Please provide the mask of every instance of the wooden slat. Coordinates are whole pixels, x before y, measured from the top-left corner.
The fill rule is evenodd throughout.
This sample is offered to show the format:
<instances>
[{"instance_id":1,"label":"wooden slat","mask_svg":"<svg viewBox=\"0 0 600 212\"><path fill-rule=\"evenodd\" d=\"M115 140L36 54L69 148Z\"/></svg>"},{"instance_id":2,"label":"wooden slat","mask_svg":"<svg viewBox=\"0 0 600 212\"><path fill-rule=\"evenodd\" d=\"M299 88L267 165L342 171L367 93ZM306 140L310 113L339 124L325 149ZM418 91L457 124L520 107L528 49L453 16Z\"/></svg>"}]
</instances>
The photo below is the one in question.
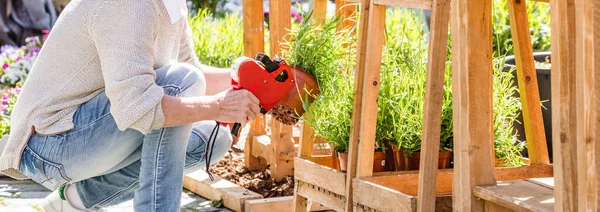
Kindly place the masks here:
<instances>
[{"instance_id":1,"label":"wooden slat","mask_svg":"<svg viewBox=\"0 0 600 212\"><path fill-rule=\"evenodd\" d=\"M577 120L577 155L578 207L583 210L592 211L597 211L597 184L595 179L596 173L594 157L595 155L595 143L591 141L596 137L595 116L595 104L593 100L594 86L594 77L592 68L593 52L593 41L592 4L591 0L576 0L575 4L576 24L575 26L577 35L576 42L576 82Z\"/></svg>"},{"instance_id":2,"label":"wooden slat","mask_svg":"<svg viewBox=\"0 0 600 212\"><path fill-rule=\"evenodd\" d=\"M318 25L322 24L325 21L327 13L327 0L312 0L312 8L313 12L312 16L313 20L315 20Z\"/></svg>"},{"instance_id":3,"label":"wooden slat","mask_svg":"<svg viewBox=\"0 0 600 212\"><path fill-rule=\"evenodd\" d=\"M295 212L306 212L308 207L308 201L305 197L298 194L298 186L298 182L296 179L295 183L294 194L294 201L292 207L292 211Z\"/></svg>"},{"instance_id":4,"label":"wooden slat","mask_svg":"<svg viewBox=\"0 0 600 212\"><path fill-rule=\"evenodd\" d=\"M525 180L532 183L548 188L553 190L554 188L554 179L552 178L532 178L530 179L523 179Z\"/></svg>"},{"instance_id":5,"label":"wooden slat","mask_svg":"<svg viewBox=\"0 0 600 212\"><path fill-rule=\"evenodd\" d=\"M346 174L327 167L322 166L313 162L299 158L295 158L295 162L294 165L296 170L294 175L296 180L303 181L320 187L330 191L339 195L345 195Z\"/></svg>"},{"instance_id":6,"label":"wooden slat","mask_svg":"<svg viewBox=\"0 0 600 212\"><path fill-rule=\"evenodd\" d=\"M260 199L263 197L259 194L248 190L226 180L224 180L215 175L214 177L214 181L211 181L207 174L202 170L185 176L184 181L184 188L185 188L203 197L213 200L222 200L225 207L238 212L243 210L245 206L244 203L247 200L256 199Z\"/></svg>"},{"instance_id":7,"label":"wooden slat","mask_svg":"<svg viewBox=\"0 0 600 212\"><path fill-rule=\"evenodd\" d=\"M354 179L353 183L354 185L354 198L353 198L355 202L369 207L374 208L380 211L413 211L416 207L416 198L413 196L407 195L396 190L391 189L371 182L358 179Z\"/></svg>"},{"instance_id":8,"label":"wooden slat","mask_svg":"<svg viewBox=\"0 0 600 212\"><path fill-rule=\"evenodd\" d=\"M289 212L293 211L292 205L294 204L294 196L286 196L284 197L277 197L261 199L251 200L247 200L245 203L245 212ZM307 200L307 207L309 211L323 211L328 209L320 204L316 203L311 204L311 202Z\"/></svg>"},{"instance_id":9,"label":"wooden slat","mask_svg":"<svg viewBox=\"0 0 600 212\"><path fill-rule=\"evenodd\" d=\"M532 1L543 2L548 3L551 1L549 0L534 0Z\"/></svg>"},{"instance_id":10,"label":"wooden slat","mask_svg":"<svg viewBox=\"0 0 600 212\"><path fill-rule=\"evenodd\" d=\"M594 105L600 105L600 1L593 1L591 6L592 10L592 56L592 67L594 79L593 100L592 100ZM600 174L598 173L600 170L600 137L597 135L590 141L594 143L594 163L595 175L593 175L591 180L596 182L596 186L595 197L596 197L595 208L591 208L593 209L600 210ZM600 107L595 107L595 115L590 119L595 120L595 132L598 132L600 129Z\"/></svg>"},{"instance_id":11,"label":"wooden slat","mask_svg":"<svg viewBox=\"0 0 600 212\"><path fill-rule=\"evenodd\" d=\"M243 18L244 40L244 55L250 57L254 57L258 53L264 51L264 27L263 25L264 19L263 0L242 0L243 12Z\"/></svg>"},{"instance_id":12,"label":"wooden slat","mask_svg":"<svg viewBox=\"0 0 600 212\"><path fill-rule=\"evenodd\" d=\"M486 200L484 208L485 206L484 212L512 212L514 211L507 208L491 202L487 202Z\"/></svg>"},{"instance_id":13,"label":"wooden slat","mask_svg":"<svg viewBox=\"0 0 600 212\"><path fill-rule=\"evenodd\" d=\"M542 112L538 87L537 75L535 67L527 13L526 1L516 0L507 0L515 55L516 63L516 69L522 108L523 124L524 126L528 153L531 164L550 164L549 159L544 126L544 122L542 116Z\"/></svg>"},{"instance_id":14,"label":"wooden slat","mask_svg":"<svg viewBox=\"0 0 600 212\"><path fill-rule=\"evenodd\" d=\"M409 8L415 9L432 10L433 0L374 0L375 4L378 5L392 6L396 7Z\"/></svg>"},{"instance_id":15,"label":"wooden slat","mask_svg":"<svg viewBox=\"0 0 600 212\"><path fill-rule=\"evenodd\" d=\"M454 171L453 196L454 194L453 206L455 211L483 211L483 201L479 200L472 195L472 188L479 185L492 185L496 183L493 167L493 156L492 95L492 56L491 21L492 0L452 0L451 24L452 34L453 100L454 134Z\"/></svg>"},{"instance_id":16,"label":"wooden slat","mask_svg":"<svg viewBox=\"0 0 600 212\"><path fill-rule=\"evenodd\" d=\"M311 200L316 201L324 206L332 209L338 211L343 211L345 206L345 197L331 193L327 193L324 191L315 189L311 186L305 183L298 183L295 185L297 188L297 194Z\"/></svg>"},{"instance_id":17,"label":"wooden slat","mask_svg":"<svg viewBox=\"0 0 600 212\"><path fill-rule=\"evenodd\" d=\"M314 132L310 126L306 123L304 121L301 125L300 143L298 151L298 157L308 157L312 156L312 152L315 138L314 137Z\"/></svg>"},{"instance_id":18,"label":"wooden slat","mask_svg":"<svg viewBox=\"0 0 600 212\"><path fill-rule=\"evenodd\" d=\"M280 43L285 40L285 36L288 34L288 30L291 29L291 1L287 0L273 0L269 1L269 8L270 6L269 14L270 46L271 50L270 54L271 58L277 56L281 56L281 48ZM262 0L260 4L262 6Z\"/></svg>"},{"instance_id":19,"label":"wooden slat","mask_svg":"<svg viewBox=\"0 0 600 212\"><path fill-rule=\"evenodd\" d=\"M360 179L374 183L410 195L414 195L416 196L419 185L417 181L419 175L417 171L408 171L404 172L399 172L395 175L391 175L363 178ZM493 171L499 180L516 180L532 178L543 178L552 177L553 173L553 165L541 165L537 166L529 166L505 168L497 168ZM444 169L437 172L436 194L448 194L452 192L453 178L454 174L452 169Z\"/></svg>"},{"instance_id":20,"label":"wooden slat","mask_svg":"<svg viewBox=\"0 0 600 212\"><path fill-rule=\"evenodd\" d=\"M266 134L265 127L265 119L264 115L258 115L256 119L250 124L249 132L246 137L246 141L244 147L244 159L245 167L250 170L265 170L268 164L267 164L266 160L258 158L253 156L254 146L253 148L254 143L253 140L255 136L262 135Z\"/></svg>"},{"instance_id":21,"label":"wooden slat","mask_svg":"<svg viewBox=\"0 0 600 212\"><path fill-rule=\"evenodd\" d=\"M444 92L444 81L446 66L446 57L448 37L448 30L450 7L450 0L434 0L434 5L432 13L428 58L427 78L424 111L420 169L418 183L419 183L418 200L417 208L419 212L435 210L436 189L438 166L441 124L442 103Z\"/></svg>"},{"instance_id":22,"label":"wooden slat","mask_svg":"<svg viewBox=\"0 0 600 212\"><path fill-rule=\"evenodd\" d=\"M360 14L361 21L357 54L357 60L355 76L354 97L351 129L349 145L346 187L345 195L347 199L345 207L347 211L351 211L353 207L352 194L352 179L358 176L360 177L372 175L372 171L377 107L377 100L379 87L380 67L382 51L384 39L385 17L386 10L385 6L374 5L371 0L363 0L360 9Z\"/></svg>"},{"instance_id":23,"label":"wooden slat","mask_svg":"<svg viewBox=\"0 0 600 212\"><path fill-rule=\"evenodd\" d=\"M550 0L551 15L552 67L551 71L552 79L551 86L552 84L553 149L555 157L553 161L556 168L555 176L556 206L555 210L560 211L578 211L578 203L577 190L578 186L577 173L577 145L576 140L577 136L576 109L577 108L575 83L575 55L576 51L575 38L575 15L574 0Z\"/></svg>"},{"instance_id":24,"label":"wooden slat","mask_svg":"<svg viewBox=\"0 0 600 212\"><path fill-rule=\"evenodd\" d=\"M347 29L355 26L356 24L356 20L354 19L350 19L351 17L355 17L357 10L357 8L356 3L353 3L349 1L345 1L337 0L335 1L336 9L336 15L340 16L343 20L343 21L338 24L338 30L341 29Z\"/></svg>"},{"instance_id":25,"label":"wooden slat","mask_svg":"<svg viewBox=\"0 0 600 212\"><path fill-rule=\"evenodd\" d=\"M498 184L494 186L478 186L473 189L473 194L478 197L514 211L553 211L554 207L554 197L553 190L522 180L512 181L498 182Z\"/></svg>"}]
</instances>

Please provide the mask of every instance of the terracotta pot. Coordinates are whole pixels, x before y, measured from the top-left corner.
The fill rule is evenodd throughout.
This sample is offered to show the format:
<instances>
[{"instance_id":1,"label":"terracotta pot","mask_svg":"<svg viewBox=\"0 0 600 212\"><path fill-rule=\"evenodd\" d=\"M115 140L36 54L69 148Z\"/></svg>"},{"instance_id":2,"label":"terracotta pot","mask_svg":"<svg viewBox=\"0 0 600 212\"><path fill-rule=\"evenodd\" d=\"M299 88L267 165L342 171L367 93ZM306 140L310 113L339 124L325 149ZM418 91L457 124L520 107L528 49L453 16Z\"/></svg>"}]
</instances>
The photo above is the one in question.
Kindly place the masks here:
<instances>
[{"instance_id":1,"label":"terracotta pot","mask_svg":"<svg viewBox=\"0 0 600 212\"><path fill-rule=\"evenodd\" d=\"M414 152L411 157L405 157L406 165L406 170L419 170L420 162L420 152ZM446 169L450 167L451 160L452 156L452 152L439 152L438 163L438 169Z\"/></svg>"},{"instance_id":2,"label":"terracotta pot","mask_svg":"<svg viewBox=\"0 0 600 212\"><path fill-rule=\"evenodd\" d=\"M406 165L405 156L402 148L400 148L397 146L393 145L392 147L393 159L396 172L397 171L405 171L406 169Z\"/></svg>"},{"instance_id":3,"label":"terracotta pot","mask_svg":"<svg viewBox=\"0 0 600 212\"><path fill-rule=\"evenodd\" d=\"M337 152L337 155L339 163L339 168L342 172L346 172L347 170L348 158L348 154L346 153Z\"/></svg>"},{"instance_id":4,"label":"terracotta pot","mask_svg":"<svg viewBox=\"0 0 600 212\"><path fill-rule=\"evenodd\" d=\"M385 171L386 155L384 152L380 151L376 151L377 152L374 152L373 168L373 172L380 172Z\"/></svg>"},{"instance_id":5,"label":"terracotta pot","mask_svg":"<svg viewBox=\"0 0 600 212\"><path fill-rule=\"evenodd\" d=\"M297 86L294 87L285 98L281 100L280 104L284 105L297 112L297 116L301 116L305 111L302 104L304 99L308 97L308 102L314 102L314 96L319 94L318 84L315 78L309 74L298 68L296 68L295 75L295 81Z\"/></svg>"},{"instance_id":6,"label":"terracotta pot","mask_svg":"<svg viewBox=\"0 0 600 212\"><path fill-rule=\"evenodd\" d=\"M373 172L380 172L385 171L385 162L386 154L383 152L374 152L373 168ZM337 152L337 155L339 163L339 170L345 172L347 171L348 161L348 154L346 153Z\"/></svg>"}]
</instances>

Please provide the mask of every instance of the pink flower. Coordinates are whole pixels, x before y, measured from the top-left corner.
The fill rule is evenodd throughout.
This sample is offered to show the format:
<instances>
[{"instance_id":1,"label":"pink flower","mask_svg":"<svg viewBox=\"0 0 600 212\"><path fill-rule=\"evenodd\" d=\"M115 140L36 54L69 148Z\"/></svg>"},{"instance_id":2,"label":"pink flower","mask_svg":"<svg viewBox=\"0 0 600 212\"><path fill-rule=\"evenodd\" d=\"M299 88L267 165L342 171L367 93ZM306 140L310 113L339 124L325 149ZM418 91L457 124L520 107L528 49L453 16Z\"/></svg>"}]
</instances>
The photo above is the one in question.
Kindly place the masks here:
<instances>
[{"instance_id":1,"label":"pink flower","mask_svg":"<svg viewBox=\"0 0 600 212\"><path fill-rule=\"evenodd\" d=\"M8 63L4 63L2 67L2 69L6 69L10 66L9 65Z\"/></svg>"}]
</instances>

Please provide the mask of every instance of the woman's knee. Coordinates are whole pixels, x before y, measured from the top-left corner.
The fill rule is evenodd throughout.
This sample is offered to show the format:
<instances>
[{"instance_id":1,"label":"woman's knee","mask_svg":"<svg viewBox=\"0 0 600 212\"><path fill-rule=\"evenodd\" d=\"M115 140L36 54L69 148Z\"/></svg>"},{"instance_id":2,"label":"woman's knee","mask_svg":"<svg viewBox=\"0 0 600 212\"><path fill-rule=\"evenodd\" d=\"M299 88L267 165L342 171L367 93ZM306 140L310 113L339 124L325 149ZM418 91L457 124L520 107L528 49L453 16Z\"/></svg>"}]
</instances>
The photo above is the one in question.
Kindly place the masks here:
<instances>
[{"instance_id":1,"label":"woman's knee","mask_svg":"<svg viewBox=\"0 0 600 212\"><path fill-rule=\"evenodd\" d=\"M203 73L196 67L186 63L176 63L171 65L161 68L156 71L157 77L157 84L163 87L168 95L184 97L199 96L204 96L206 91L206 81Z\"/></svg>"}]
</instances>

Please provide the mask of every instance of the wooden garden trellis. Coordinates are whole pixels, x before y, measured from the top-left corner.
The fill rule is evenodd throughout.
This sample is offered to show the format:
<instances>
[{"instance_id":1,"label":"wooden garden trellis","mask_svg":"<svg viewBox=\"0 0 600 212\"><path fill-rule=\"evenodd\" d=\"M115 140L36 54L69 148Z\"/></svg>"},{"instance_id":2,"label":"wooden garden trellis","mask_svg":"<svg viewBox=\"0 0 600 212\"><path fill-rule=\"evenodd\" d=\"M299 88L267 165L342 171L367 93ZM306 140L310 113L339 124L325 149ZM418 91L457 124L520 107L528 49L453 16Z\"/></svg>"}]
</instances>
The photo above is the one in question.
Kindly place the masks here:
<instances>
[{"instance_id":1,"label":"wooden garden trellis","mask_svg":"<svg viewBox=\"0 0 600 212\"><path fill-rule=\"evenodd\" d=\"M271 175L275 180L280 180L287 176L291 176L294 172L293 161L295 154L295 149L292 132L292 127L281 123L272 118L268 124L265 116L261 115L251 123L250 131L246 139L245 148L245 166L251 170L264 170L270 164ZM244 49L244 55L251 57L260 52L264 52L264 19L263 0L243 0ZM291 2L284 0L271 0L269 2L270 12L269 10L270 54L272 57L281 56L281 48L280 43L284 40L286 35L291 27ZM313 17L316 19L324 19L327 8L327 0L315 0L312 6L314 13ZM346 17L350 17L353 13L356 7L344 1L337 1L336 5L339 15ZM327 149L311 147L305 147L304 151L314 151L327 152ZM350 21L343 21L340 27L344 27L353 23ZM271 130L271 136L266 136L266 130L269 126Z\"/></svg>"},{"instance_id":2,"label":"wooden garden trellis","mask_svg":"<svg viewBox=\"0 0 600 212\"><path fill-rule=\"evenodd\" d=\"M410 210L431 211L435 209L435 194L454 192L454 211L513 210L531 209L524 205L486 193L487 187L477 187L483 185L495 185L497 180L512 180L528 178L553 176L546 149L533 60L524 0L510 0L509 6L515 51L517 55L518 79L521 92L526 133L532 166L509 168L494 168L492 118L492 94L491 0L474 1L460 0L453 1L451 11L449 0L424 1L364 0L362 9L361 32L360 36L355 99L351 140L348 175L331 169L331 161L326 158L316 158L306 154L296 159L296 211L305 210L303 203L309 198L337 210L358 210L373 209L387 211ZM400 6L433 10L426 102L421 167L417 186L415 172L402 172L394 175L372 177L372 159L379 79L379 64L383 42L383 26L385 18L385 5ZM567 105L554 110L560 112L560 117L552 120L558 132L553 143L560 151L556 165L562 170L557 170L557 207L577 207L577 202L595 206L598 192L595 162L594 135L598 114L591 106L598 103L600 88L594 81L599 72L592 72L592 53L598 42L590 38L592 26L598 28L599 15L592 16L592 8L599 8L586 0L577 0L580 13L574 14L573 1L552 0L554 52L559 52L558 63L553 63L553 71L567 78L559 84L553 82L553 95L557 97L553 105ZM445 45L449 13L452 21L453 41L455 144L455 175L449 170L436 170L437 156L439 141L439 114L443 81L444 53ZM565 63L574 66L576 42L578 53L588 57L579 57L578 88L582 89L575 99L575 71L565 71ZM585 201L575 195L573 191L578 189L586 195ZM587 185L575 183L585 177ZM418 201L413 197L418 185ZM586 127L574 128L576 122ZM574 113L577 104L583 108ZM585 159L574 163L577 156ZM575 145L574 138L584 145ZM580 20L575 28L575 17ZM574 136L576 131L585 133ZM576 150L586 154L574 154Z\"/></svg>"}]
</instances>

